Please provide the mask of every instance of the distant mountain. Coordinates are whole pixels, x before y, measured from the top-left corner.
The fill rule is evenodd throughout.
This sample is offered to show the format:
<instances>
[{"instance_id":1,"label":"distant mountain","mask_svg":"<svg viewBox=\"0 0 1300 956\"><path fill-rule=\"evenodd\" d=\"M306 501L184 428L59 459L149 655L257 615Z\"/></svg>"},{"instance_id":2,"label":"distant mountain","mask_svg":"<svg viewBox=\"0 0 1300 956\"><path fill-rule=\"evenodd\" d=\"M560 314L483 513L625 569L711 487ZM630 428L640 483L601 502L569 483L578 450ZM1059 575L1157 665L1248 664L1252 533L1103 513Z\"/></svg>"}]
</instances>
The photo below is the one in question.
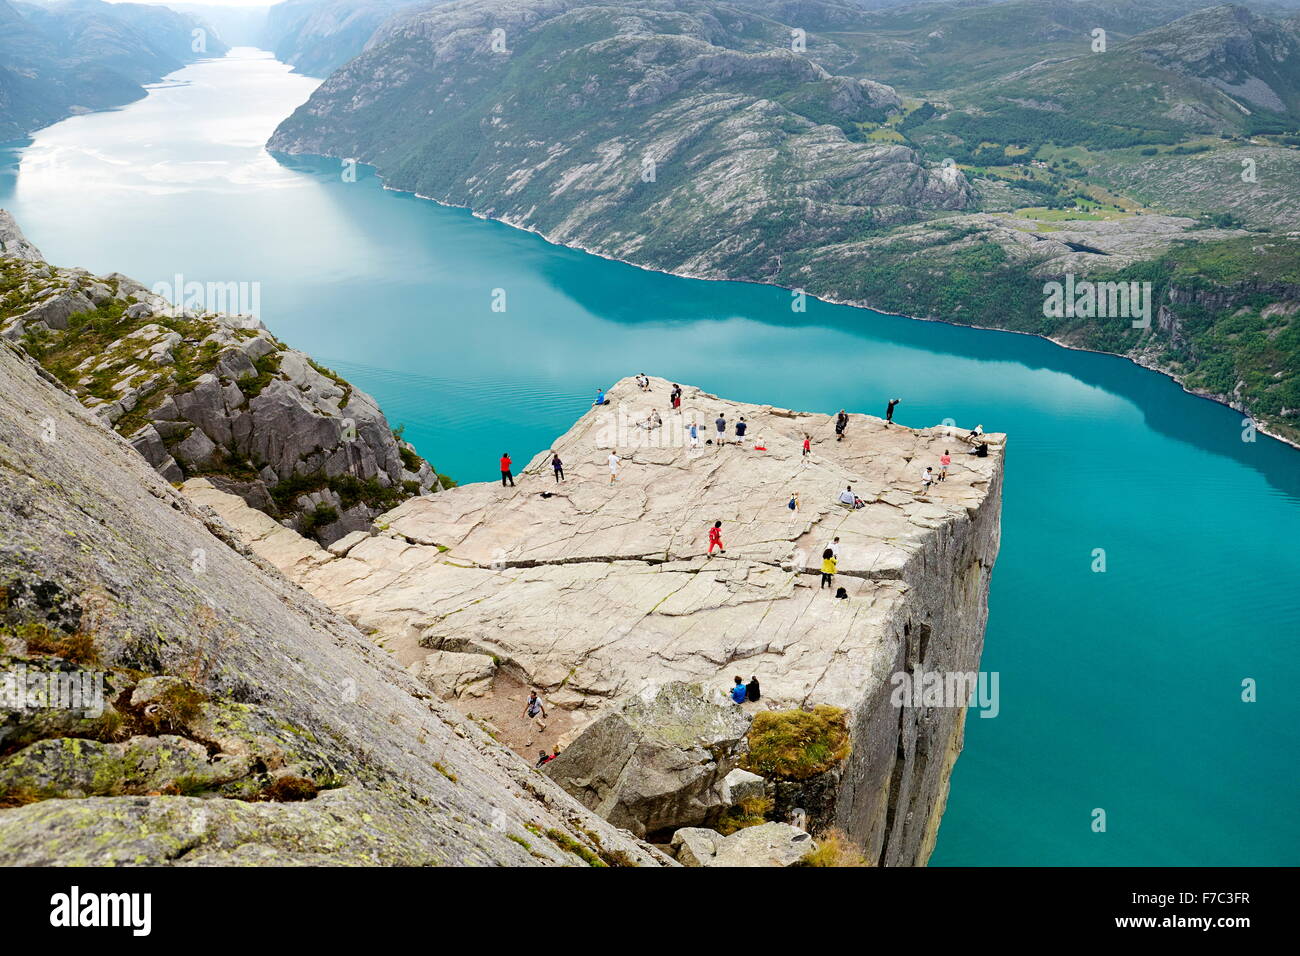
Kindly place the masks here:
<instances>
[{"instance_id":1,"label":"distant mountain","mask_svg":"<svg viewBox=\"0 0 1300 956\"><path fill-rule=\"evenodd\" d=\"M263 6L237 6L210 4L170 3L170 8L177 12L191 15L211 25L221 40L231 47L258 47L264 34L270 4Z\"/></svg>"},{"instance_id":2,"label":"distant mountain","mask_svg":"<svg viewBox=\"0 0 1300 956\"><path fill-rule=\"evenodd\" d=\"M117 106L144 96L143 86L201 57L224 55L228 47L198 19L159 6L136 4L111 4L93 0L72 0L44 5L0 1L0 139L12 139L74 113ZM197 28L206 32L196 37Z\"/></svg>"},{"instance_id":3,"label":"distant mountain","mask_svg":"<svg viewBox=\"0 0 1300 956\"><path fill-rule=\"evenodd\" d=\"M857 123L881 121L901 103L892 87L832 74L789 47L789 29L760 14L693 0L600 4L571 0L484 0L421 9L389 21L364 53L330 77L275 133L271 149L352 157L375 163L392 184L537 230L565 243L693 274L771 276L789 250L835 241L938 211L972 206L975 194L957 169L925 167L909 147L860 142Z\"/></svg>"},{"instance_id":4,"label":"distant mountain","mask_svg":"<svg viewBox=\"0 0 1300 956\"><path fill-rule=\"evenodd\" d=\"M1224 133L1287 132L1300 126L1300 34L1294 20L1281 22L1262 17L1241 6L1226 5L1196 12L1109 47L1104 53L1085 52L1065 60L1048 60L984 85L965 89L958 101L978 103L985 110L1000 104L1031 105L1040 110L1086 117L1089 122L1158 130Z\"/></svg>"},{"instance_id":5,"label":"distant mountain","mask_svg":"<svg viewBox=\"0 0 1300 956\"><path fill-rule=\"evenodd\" d=\"M850 0L742 0L740 5L763 12L815 34L808 52L835 70L866 76L914 91L931 91L991 80L1047 58L1072 56L1088 50L1093 28L1105 28L1113 45L1220 0L959 0L881 5L880 9Z\"/></svg>"},{"instance_id":6,"label":"distant mountain","mask_svg":"<svg viewBox=\"0 0 1300 956\"><path fill-rule=\"evenodd\" d=\"M380 25L399 10L422 2L422 0L287 0L269 8L258 45L275 53L276 58L291 65L299 72L315 76L326 76L361 52Z\"/></svg>"}]
</instances>

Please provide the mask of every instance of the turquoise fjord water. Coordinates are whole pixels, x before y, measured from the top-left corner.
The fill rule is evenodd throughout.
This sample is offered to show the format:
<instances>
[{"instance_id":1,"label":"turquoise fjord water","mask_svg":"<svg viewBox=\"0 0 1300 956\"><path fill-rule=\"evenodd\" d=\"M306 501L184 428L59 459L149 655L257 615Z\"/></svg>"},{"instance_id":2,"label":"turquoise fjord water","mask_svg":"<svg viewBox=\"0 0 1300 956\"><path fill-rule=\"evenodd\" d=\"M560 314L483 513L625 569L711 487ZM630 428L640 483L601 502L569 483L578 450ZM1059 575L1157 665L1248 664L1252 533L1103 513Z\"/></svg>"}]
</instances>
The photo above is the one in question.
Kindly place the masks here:
<instances>
[{"instance_id":1,"label":"turquoise fjord water","mask_svg":"<svg viewBox=\"0 0 1300 956\"><path fill-rule=\"evenodd\" d=\"M1173 382L1117 358L1066 351L1034 338L922 322L811 302L805 314L792 314L788 292L754 285L693 281L655 274L547 244L534 236L383 188L364 168L356 182L343 182L338 161L276 160L261 148L278 121L306 98L315 84L262 54L239 52L184 69L122 111L73 117L0 156L0 199L52 261L162 282L181 272L188 280L260 282L262 316L272 330L368 390L439 469L462 480L491 479L502 449L525 461L585 412L595 388L642 370L742 400L830 412L842 407L881 415L886 397L901 396L900 421L921 427L947 419L1009 433L1002 550L994 576L983 668L1000 673L1000 714L992 720L971 714L933 864L1297 864L1300 860L1296 778L1300 549L1300 453L1268 438L1243 443L1240 414L1183 393ZM1241 703L1241 682L1258 680L1258 703ZM506 289L507 312L491 312L492 290ZM1089 829L1094 807L1108 815L1105 834ZM1090 570L1096 548L1106 549L1106 573Z\"/></svg>"}]
</instances>

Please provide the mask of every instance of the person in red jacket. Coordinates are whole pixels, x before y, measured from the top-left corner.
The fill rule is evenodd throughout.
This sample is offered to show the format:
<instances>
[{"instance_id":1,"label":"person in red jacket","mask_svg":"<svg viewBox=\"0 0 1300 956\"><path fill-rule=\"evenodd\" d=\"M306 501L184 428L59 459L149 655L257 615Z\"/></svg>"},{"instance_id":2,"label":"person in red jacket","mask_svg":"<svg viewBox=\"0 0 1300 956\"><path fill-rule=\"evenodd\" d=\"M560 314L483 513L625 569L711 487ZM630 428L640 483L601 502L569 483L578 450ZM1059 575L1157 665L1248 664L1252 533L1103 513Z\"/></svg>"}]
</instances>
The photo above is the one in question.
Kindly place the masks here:
<instances>
[{"instance_id":1,"label":"person in red jacket","mask_svg":"<svg viewBox=\"0 0 1300 956\"><path fill-rule=\"evenodd\" d=\"M711 555L715 547L719 548L722 555L726 553L722 540L721 533L721 521L715 521L714 526L710 528L708 537L709 543L708 554Z\"/></svg>"},{"instance_id":2,"label":"person in red jacket","mask_svg":"<svg viewBox=\"0 0 1300 956\"><path fill-rule=\"evenodd\" d=\"M512 488L514 484L512 473L512 462L508 453L503 453L500 461L500 465L502 485L504 488L508 483Z\"/></svg>"}]
</instances>

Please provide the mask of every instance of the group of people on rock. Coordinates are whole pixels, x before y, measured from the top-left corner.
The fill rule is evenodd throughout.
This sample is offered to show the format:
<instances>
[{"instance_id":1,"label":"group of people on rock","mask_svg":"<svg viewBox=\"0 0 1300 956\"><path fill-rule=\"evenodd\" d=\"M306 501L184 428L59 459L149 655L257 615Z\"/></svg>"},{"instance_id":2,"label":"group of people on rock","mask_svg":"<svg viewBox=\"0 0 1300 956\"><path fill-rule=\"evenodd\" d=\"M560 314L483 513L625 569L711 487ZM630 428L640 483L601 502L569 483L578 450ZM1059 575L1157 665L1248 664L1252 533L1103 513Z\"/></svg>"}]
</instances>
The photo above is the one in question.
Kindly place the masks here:
<instances>
[{"instance_id":1,"label":"group of people on rock","mask_svg":"<svg viewBox=\"0 0 1300 956\"><path fill-rule=\"evenodd\" d=\"M945 449L938 460L938 470L932 465L926 465L920 476L920 494L927 494L936 484L946 480L952 461L950 450ZM981 423L963 437L972 446L969 454L987 458L988 448ZM727 554L722 540L721 523L718 519L708 531L707 555L711 556L716 549L721 554ZM850 484L837 497L837 502L855 510L865 508L866 502L854 492ZM719 411L714 423L717 445L728 444L726 411ZM500 460L502 487L514 487L511 458L508 453L503 453ZM831 587L837 555L823 555L823 587ZM736 443L743 446L750 425L742 414L732 427ZM843 441L849 421L848 413L842 408L835 417L835 432L837 441ZM557 485L565 480L563 461L555 450L550 451L550 462ZM700 425L693 419L686 427L690 447L695 450L701 445ZM649 430L662 427L663 420L657 409L652 409L648 417L637 424ZM611 485L618 480L620 463L616 452L611 451L607 459ZM670 399L673 410L681 407L682 387L675 383L671 386ZM901 400L895 398L888 400L885 412L885 427L891 427L894 410ZM634 380L640 392L651 391L651 379L644 373L639 373ZM801 511L800 494L794 490L787 502L787 508L795 513ZM811 434L805 432L802 443L802 458L811 456ZM598 389L594 406L610 404L604 389ZM755 442L755 449L766 451L760 437Z\"/></svg>"},{"instance_id":2,"label":"group of people on rock","mask_svg":"<svg viewBox=\"0 0 1300 956\"><path fill-rule=\"evenodd\" d=\"M751 676L750 681L747 685L741 676L735 676L733 685L729 693L732 702L739 705L748 702L757 702L761 697L760 685L757 676Z\"/></svg>"}]
</instances>

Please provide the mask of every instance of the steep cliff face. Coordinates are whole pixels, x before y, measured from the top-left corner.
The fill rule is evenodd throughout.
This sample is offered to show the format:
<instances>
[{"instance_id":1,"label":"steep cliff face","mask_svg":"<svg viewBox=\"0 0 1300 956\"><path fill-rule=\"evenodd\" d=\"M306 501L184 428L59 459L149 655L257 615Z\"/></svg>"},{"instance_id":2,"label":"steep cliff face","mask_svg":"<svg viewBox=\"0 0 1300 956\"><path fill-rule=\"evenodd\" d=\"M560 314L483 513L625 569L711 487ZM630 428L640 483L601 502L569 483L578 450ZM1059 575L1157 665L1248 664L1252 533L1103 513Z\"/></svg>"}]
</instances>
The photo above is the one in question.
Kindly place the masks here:
<instances>
[{"instance_id":1,"label":"steep cliff face","mask_svg":"<svg viewBox=\"0 0 1300 956\"><path fill-rule=\"evenodd\" d=\"M54 268L44 262L7 213L0 213L0 336L19 343L108 424L122 434L170 482L201 474L263 511L326 544L360 528L407 497L438 490L441 480L411 446L397 438L373 399L303 353L283 346L255 317L212 311L202 303L172 303L122 275L94 276L83 270Z\"/></svg>"},{"instance_id":2,"label":"steep cliff face","mask_svg":"<svg viewBox=\"0 0 1300 956\"><path fill-rule=\"evenodd\" d=\"M830 417L734 402L687 387L680 414L668 408L669 383L654 379L648 394L626 380L610 391L613 404L587 413L552 446L564 465L565 481L554 481L548 450L530 461L513 489L478 483L408 502L378 520L375 534L357 533L324 552L283 531L272 536L240 501L198 484L186 489L246 534L253 547L425 678L460 694L456 705L473 712L502 714L502 738L532 756L535 731L517 716L528 684L539 688L571 740L608 704L681 680L723 691L736 675L761 678L764 707L780 709L825 704L847 709L853 749L812 825L844 827L883 865L924 864L934 843L953 762L961 749L964 701L894 700L899 681L978 671L990 574L998 547L1003 438L992 435L989 457L969 456L960 428L893 428L870 416L852 414L845 440L836 442ZM837 536L840 555L834 583L847 597L818 587L822 552ZM950 477L923 494L920 475L947 450L954 454ZM720 520L726 554L707 554L707 529ZM732 444L706 444L721 413ZM866 504L855 510L836 502L847 484ZM748 427L744 447L734 444L734 424L743 416ZM701 445L693 449L685 426L697 421ZM617 454L617 480L610 481L609 454ZM812 455L800 455L804 435L811 435ZM799 510L786 507L792 492L799 492ZM657 410L663 425L643 427Z\"/></svg>"},{"instance_id":3,"label":"steep cliff face","mask_svg":"<svg viewBox=\"0 0 1300 956\"><path fill-rule=\"evenodd\" d=\"M598 865L659 864L665 858L599 819L431 694L351 626L241 547L230 529L174 491L122 440L9 343L0 341L0 833L0 865L217 864ZM26 691L46 687L49 676L88 688L75 703Z\"/></svg>"}]
</instances>

